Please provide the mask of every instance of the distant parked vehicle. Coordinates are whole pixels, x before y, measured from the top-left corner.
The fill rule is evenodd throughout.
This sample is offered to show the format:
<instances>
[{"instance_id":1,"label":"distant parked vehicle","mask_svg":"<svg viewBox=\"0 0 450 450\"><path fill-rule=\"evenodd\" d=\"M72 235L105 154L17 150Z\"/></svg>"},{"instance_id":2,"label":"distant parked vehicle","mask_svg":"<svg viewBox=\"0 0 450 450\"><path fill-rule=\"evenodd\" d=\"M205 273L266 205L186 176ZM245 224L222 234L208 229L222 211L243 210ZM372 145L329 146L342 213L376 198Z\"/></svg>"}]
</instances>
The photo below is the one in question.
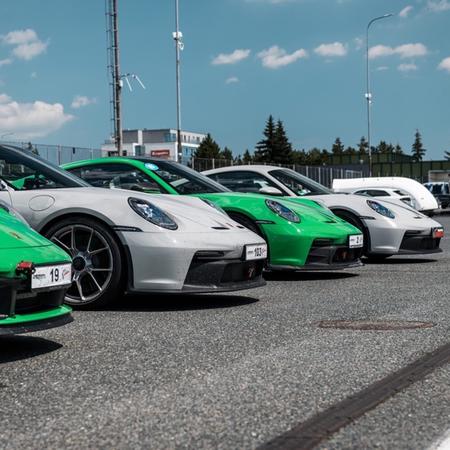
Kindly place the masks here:
<instances>
[{"instance_id":1,"label":"distant parked vehicle","mask_svg":"<svg viewBox=\"0 0 450 450\"><path fill-rule=\"evenodd\" d=\"M424 184L424 185L434 196L441 204L442 209L448 208L450 204L450 182L429 182Z\"/></svg>"},{"instance_id":2,"label":"distant parked vehicle","mask_svg":"<svg viewBox=\"0 0 450 450\"><path fill-rule=\"evenodd\" d=\"M379 199L391 201L398 201L402 202L411 207L415 208L415 202L410 195L400 189L384 188L355 188L348 192L356 195L360 195L372 197L375 197Z\"/></svg>"},{"instance_id":3,"label":"distant parked vehicle","mask_svg":"<svg viewBox=\"0 0 450 450\"><path fill-rule=\"evenodd\" d=\"M408 194L414 202L415 209L425 214L432 215L435 210L440 207L435 197L423 185L416 181L405 177L369 177L367 178L343 179L334 179L332 188L335 192L342 193L347 193L354 192L355 189L384 188L398 189Z\"/></svg>"}]
</instances>

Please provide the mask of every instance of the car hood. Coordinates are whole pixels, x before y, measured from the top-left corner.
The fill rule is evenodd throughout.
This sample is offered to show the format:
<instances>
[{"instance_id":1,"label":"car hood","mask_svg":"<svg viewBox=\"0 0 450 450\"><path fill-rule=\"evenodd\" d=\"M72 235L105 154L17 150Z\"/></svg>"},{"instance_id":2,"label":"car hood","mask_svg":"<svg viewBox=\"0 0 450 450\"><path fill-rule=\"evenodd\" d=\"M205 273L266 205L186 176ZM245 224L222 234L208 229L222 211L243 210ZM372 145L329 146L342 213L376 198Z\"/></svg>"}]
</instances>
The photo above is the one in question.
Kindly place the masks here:
<instances>
[{"instance_id":1,"label":"car hood","mask_svg":"<svg viewBox=\"0 0 450 450\"><path fill-rule=\"evenodd\" d=\"M49 241L30 229L26 224L12 216L7 212L0 208L0 250L16 249L20 249L32 247L40 247L53 245Z\"/></svg>"},{"instance_id":2,"label":"car hood","mask_svg":"<svg viewBox=\"0 0 450 450\"><path fill-rule=\"evenodd\" d=\"M46 195L55 199L54 210L64 209L73 212L92 212L96 215L107 219L111 225L130 226L136 226L145 231L168 231L149 222L132 210L128 203L128 198L135 198L144 200L161 209L173 219L178 225L178 230L192 232L212 231L212 229L235 229L242 232L247 230L224 214L199 198L166 194L152 194L120 189L110 189L90 187L47 190L40 190L38 196Z\"/></svg>"},{"instance_id":3,"label":"car hood","mask_svg":"<svg viewBox=\"0 0 450 450\"><path fill-rule=\"evenodd\" d=\"M304 220L318 221L324 223L337 223L343 221L330 211L311 199L284 197L267 196L259 194L245 193L228 193L201 194L202 197L206 197L212 201L220 199L222 204L224 199L230 199L229 206L233 206L233 203L241 200L245 201L248 205L258 205L267 208L264 201L269 200L279 202L294 211Z\"/></svg>"},{"instance_id":4,"label":"car hood","mask_svg":"<svg viewBox=\"0 0 450 450\"><path fill-rule=\"evenodd\" d=\"M376 198L352 194L329 194L309 196L304 197L314 200L321 200L327 207L332 208L345 207L353 210L360 215L363 216L369 215L379 217L373 209L368 206L367 202L368 200L377 202L390 209L397 217L399 216L406 219L426 219L430 220L428 217L406 205L401 205L384 199L380 200ZM436 222L438 226L440 225Z\"/></svg>"}]
</instances>

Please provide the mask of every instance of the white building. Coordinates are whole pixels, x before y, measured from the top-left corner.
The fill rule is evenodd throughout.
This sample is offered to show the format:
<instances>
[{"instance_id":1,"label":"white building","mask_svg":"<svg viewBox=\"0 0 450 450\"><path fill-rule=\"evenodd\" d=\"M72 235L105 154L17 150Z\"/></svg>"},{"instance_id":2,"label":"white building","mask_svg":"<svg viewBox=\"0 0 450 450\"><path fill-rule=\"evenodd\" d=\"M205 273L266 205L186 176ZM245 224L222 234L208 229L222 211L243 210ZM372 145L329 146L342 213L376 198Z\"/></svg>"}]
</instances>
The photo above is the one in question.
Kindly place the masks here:
<instances>
[{"instance_id":1,"label":"white building","mask_svg":"<svg viewBox=\"0 0 450 450\"><path fill-rule=\"evenodd\" d=\"M128 156L152 156L175 160L186 163L191 159L195 151L206 136L206 134L181 131L182 150L181 154L181 158L177 158L177 130L173 129L157 129L153 130L145 129L141 129L129 130L127 129L123 131L123 142L122 147ZM106 142L102 147L102 156L110 156L115 150L114 144Z\"/></svg>"}]
</instances>

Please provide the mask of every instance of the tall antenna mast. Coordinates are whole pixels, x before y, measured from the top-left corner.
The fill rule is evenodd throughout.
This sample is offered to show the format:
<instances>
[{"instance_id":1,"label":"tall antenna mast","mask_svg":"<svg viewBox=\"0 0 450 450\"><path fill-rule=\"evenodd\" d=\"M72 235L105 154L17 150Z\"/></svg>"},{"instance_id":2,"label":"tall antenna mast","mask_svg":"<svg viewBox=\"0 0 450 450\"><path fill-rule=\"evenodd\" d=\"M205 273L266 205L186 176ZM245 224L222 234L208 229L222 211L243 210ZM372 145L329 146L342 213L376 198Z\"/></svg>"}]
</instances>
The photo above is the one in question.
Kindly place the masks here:
<instances>
[{"instance_id":1,"label":"tall antenna mast","mask_svg":"<svg viewBox=\"0 0 450 450\"><path fill-rule=\"evenodd\" d=\"M121 102L121 94L123 82L120 73L119 46L118 35L118 17L117 6L118 0L106 0L107 37L108 47L108 69L110 76L110 83L112 95L111 100L111 111L112 115L111 120L113 123L113 138L117 154L123 156L122 143L122 125Z\"/></svg>"},{"instance_id":2,"label":"tall antenna mast","mask_svg":"<svg viewBox=\"0 0 450 450\"><path fill-rule=\"evenodd\" d=\"M179 5L178 0L175 0L175 22L176 30L173 34L173 38L175 42L176 54L176 90L177 122L177 149L175 157L177 162L179 160L182 154L181 131L181 98L180 75L180 53L184 48L184 44L182 40L183 36L179 29Z\"/></svg>"}]
</instances>

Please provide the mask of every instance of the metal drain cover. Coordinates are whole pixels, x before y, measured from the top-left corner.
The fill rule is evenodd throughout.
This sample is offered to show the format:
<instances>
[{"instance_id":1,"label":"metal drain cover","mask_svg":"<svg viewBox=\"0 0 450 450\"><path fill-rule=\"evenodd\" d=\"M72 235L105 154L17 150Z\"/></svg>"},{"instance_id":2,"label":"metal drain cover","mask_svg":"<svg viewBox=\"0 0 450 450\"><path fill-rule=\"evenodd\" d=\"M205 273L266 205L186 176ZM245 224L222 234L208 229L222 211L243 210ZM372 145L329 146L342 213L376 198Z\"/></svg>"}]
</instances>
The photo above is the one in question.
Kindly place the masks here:
<instances>
[{"instance_id":1,"label":"metal drain cover","mask_svg":"<svg viewBox=\"0 0 450 450\"><path fill-rule=\"evenodd\" d=\"M436 325L430 322L412 321L386 320L387 321L365 320L324 320L319 322L317 327L322 328L346 329L351 330L379 330L383 331L394 330L401 330L423 328L430 328Z\"/></svg>"}]
</instances>

